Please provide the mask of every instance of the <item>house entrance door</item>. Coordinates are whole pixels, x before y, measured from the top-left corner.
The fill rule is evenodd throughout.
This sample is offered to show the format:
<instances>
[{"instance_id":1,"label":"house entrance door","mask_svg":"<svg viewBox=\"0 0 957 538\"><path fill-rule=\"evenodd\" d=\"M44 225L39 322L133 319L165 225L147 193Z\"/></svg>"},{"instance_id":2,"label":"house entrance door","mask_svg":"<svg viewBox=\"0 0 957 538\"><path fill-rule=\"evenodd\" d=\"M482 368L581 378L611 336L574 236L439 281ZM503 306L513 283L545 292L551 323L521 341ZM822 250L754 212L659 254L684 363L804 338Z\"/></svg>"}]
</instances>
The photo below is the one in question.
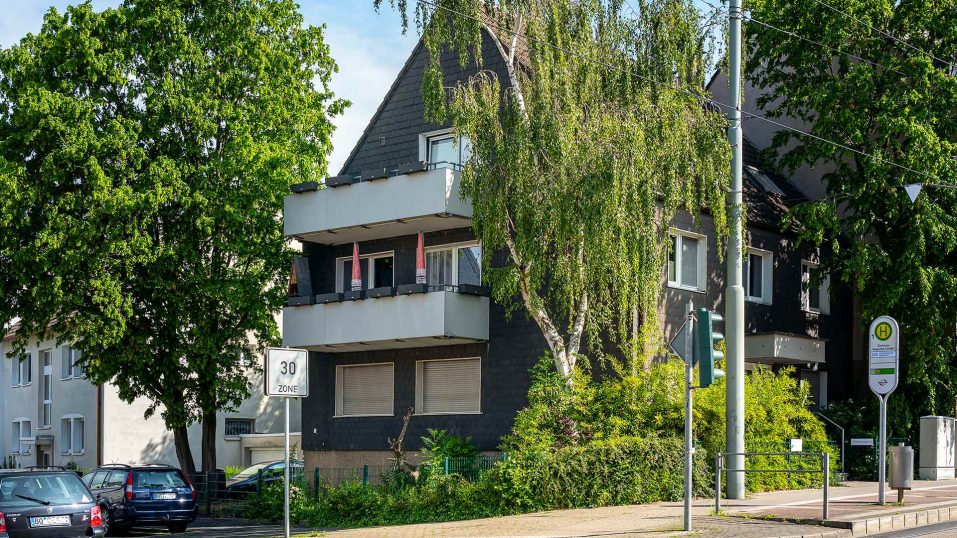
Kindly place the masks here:
<instances>
[{"instance_id":1,"label":"house entrance door","mask_svg":"<svg viewBox=\"0 0 957 538\"><path fill-rule=\"evenodd\" d=\"M36 464L39 466L52 466L52 454L50 446L46 446L36 445L36 454L37 460Z\"/></svg>"}]
</instances>

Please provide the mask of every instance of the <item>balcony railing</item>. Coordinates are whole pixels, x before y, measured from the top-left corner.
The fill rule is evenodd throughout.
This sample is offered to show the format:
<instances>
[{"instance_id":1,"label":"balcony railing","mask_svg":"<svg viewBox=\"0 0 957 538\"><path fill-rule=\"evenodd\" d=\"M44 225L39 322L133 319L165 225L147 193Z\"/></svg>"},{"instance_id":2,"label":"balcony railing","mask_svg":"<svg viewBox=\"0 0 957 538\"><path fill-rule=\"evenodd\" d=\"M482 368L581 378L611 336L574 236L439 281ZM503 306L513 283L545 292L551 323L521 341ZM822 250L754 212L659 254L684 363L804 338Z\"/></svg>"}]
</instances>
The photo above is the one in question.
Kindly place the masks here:
<instances>
[{"instance_id":1,"label":"balcony railing","mask_svg":"<svg viewBox=\"0 0 957 538\"><path fill-rule=\"evenodd\" d=\"M357 177L328 178L326 189L314 184L308 189L299 188L285 199L284 226L285 235L307 241L329 244L338 244L376 239L470 226L472 212L471 204L460 197L460 171L451 168L422 166L397 175L368 172Z\"/></svg>"},{"instance_id":2,"label":"balcony railing","mask_svg":"<svg viewBox=\"0 0 957 538\"><path fill-rule=\"evenodd\" d=\"M322 294L315 297L315 303L284 308L283 323L284 345L325 352L343 352L418 347L483 342L488 340L489 326L489 299L481 287L460 286L454 289L430 291L423 285L412 284L392 289L377 289L339 294Z\"/></svg>"}]
</instances>

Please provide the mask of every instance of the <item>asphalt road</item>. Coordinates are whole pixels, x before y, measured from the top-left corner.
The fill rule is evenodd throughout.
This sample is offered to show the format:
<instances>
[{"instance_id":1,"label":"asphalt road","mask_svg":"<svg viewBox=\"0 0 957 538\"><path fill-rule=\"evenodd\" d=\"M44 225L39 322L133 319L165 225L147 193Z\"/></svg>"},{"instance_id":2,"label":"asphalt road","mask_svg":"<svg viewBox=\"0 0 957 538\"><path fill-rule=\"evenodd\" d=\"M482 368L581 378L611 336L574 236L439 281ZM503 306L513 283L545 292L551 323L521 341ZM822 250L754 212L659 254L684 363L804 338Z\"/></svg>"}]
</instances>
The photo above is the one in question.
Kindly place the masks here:
<instances>
[{"instance_id":1,"label":"asphalt road","mask_svg":"<svg viewBox=\"0 0 957 538\"><path fill-rule=\"evenodd\" d=\"M259 525L253 522L241 520L217 519L199 519L190 525L185 536L193 538L262 537L277 537L283 535L282 525ZM145 527L130 530L116 535L131 538L153 536L184 536L180 535L172 535L164 527ZM308 529L293 529L293 535L297 532L306 532Z\"/></svg>"},{"instance_id":2,"label":"asphalt road","mask_svg":"<svg viewBox=\"0 0 957 538\"><path fill-rule=\"evenodd\" d=\"M929 538L951 538L957 535L957 521L951 521L942 523L897 531L875 535L881 538L914 538L918 537Z\"/></svg>"}]
</instances>

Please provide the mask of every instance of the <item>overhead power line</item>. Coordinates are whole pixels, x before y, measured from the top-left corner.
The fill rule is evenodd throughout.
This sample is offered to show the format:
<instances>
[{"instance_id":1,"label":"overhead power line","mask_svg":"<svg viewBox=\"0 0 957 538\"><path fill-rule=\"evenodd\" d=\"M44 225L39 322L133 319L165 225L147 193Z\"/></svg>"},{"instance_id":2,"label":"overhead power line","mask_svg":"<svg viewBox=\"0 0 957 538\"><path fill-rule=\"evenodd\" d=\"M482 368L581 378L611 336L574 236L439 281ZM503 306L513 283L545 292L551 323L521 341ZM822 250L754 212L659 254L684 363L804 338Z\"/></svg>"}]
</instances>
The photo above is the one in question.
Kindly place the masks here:
<instances>
[{"instance_id":1,"label":"overhead power line","mask_svg":"<svg viewBox=\"0 0 957 538\"><path fill-rule=\"evenodd\" d=\"M742 110L741 113L751 119L757 119L787 130L851 152L876 162L937 181L942 182L940 178L932 174L903 165L828 139L798 128L793 127L767 117ZM542 43L547 47L605 68L629 74L652 84L705 101L726 110L735 110L733 106L704 96L685 88L677 87L671 85L634 72L627 72L618 66L602 62L596 62L590 58L570 50L548 43ZM415 0L418 2L460 17L466 18L488 26L501 32L510 32L511 30L454 9L439 5L431 0ZM519 35L521 39L530 50L536 50L525 35Z\"/></svg>"}]
</instances>

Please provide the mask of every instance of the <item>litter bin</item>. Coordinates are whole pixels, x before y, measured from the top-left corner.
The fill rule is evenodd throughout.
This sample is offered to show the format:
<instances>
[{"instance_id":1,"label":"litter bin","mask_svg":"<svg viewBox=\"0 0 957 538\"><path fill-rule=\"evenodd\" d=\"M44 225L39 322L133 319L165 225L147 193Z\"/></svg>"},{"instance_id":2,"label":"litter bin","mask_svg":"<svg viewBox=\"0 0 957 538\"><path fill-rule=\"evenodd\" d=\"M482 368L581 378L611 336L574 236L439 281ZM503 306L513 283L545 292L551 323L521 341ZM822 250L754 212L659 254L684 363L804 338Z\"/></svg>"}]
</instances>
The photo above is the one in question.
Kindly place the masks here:
<instances>
[{"instance_id":1,"label":"litter bin","mask_svg":"<svg viewBox=\"0 0 957 538\"><path fill-rule=\"evenodd\" d=\"M903 502L904 491L912 488L914 472L914 453L913 448L909 446L904 446L902 442L900 445L890 447L890 487L898 490L898 503Z\"/></svg>"}]
</instances>

